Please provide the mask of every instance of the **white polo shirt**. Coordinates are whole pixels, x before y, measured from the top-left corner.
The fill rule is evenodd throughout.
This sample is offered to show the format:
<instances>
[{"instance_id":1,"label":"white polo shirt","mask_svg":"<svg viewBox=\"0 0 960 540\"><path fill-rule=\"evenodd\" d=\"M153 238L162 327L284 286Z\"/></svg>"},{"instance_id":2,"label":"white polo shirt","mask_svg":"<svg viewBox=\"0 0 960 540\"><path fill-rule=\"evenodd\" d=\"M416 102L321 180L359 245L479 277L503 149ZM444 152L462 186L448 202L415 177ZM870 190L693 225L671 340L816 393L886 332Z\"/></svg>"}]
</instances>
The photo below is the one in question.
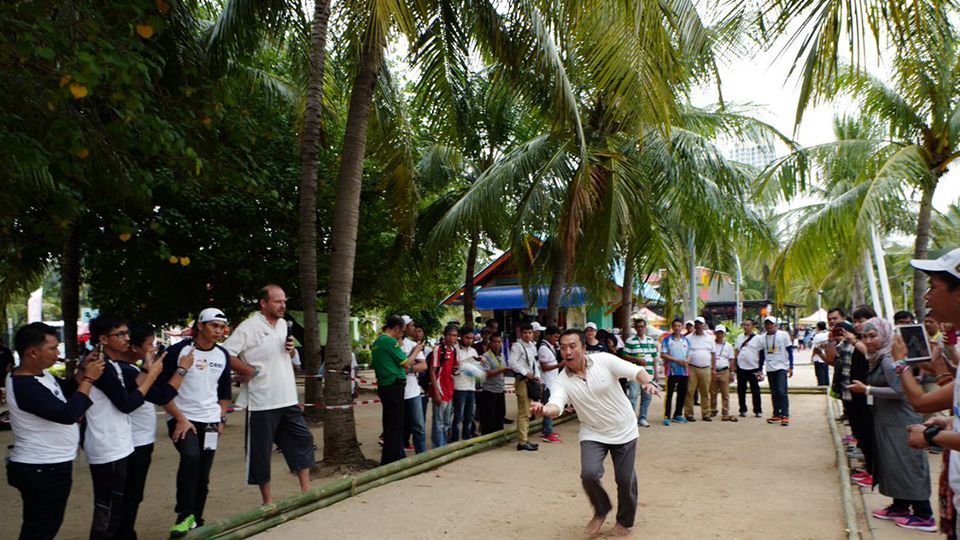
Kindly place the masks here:
<instances>
[{"instance_id":1,"label":"white polo shirt","mask_svg":"<svg viewBox=\"0 0 960 540\"><path fill-rule=\"evenodd\" d=\"M252 411L269 410L296 405L299 401L291 358L285 349L287 334L287 324L281 320L274 325L270 325L262 314L257 312L235 328L223 345L231 355L236 356L259 371L250 381L242 386L237 398L237 404Z\"/></svg>"},{"instance_id":2,"label":"white polo shirt","mask_svg":"<svg viewBox=\"0 0 960 540\"><path fill-rule=\"evenodd\" d=\"M637 420L629 400L619 384L618 378L635 380L642 367L605 352L596 352L587 355L585 379L581 378L566 367L559 375L552 389L549 404L559 407L562 415L564 404L572 404L576 409L580 424L579 441L587 440L608 444L624 444L638 438Z\"/></svg>"},{"instance_id":3,"label":"white polo shirt","mask_svg":"<svg viewBox=\"0 0 960 540\"><path fill-rule=\"evenodd\" d=\"M404 400L415 398L421 395L421 388L418 381L418 375L408 370L405 381ZM418 343L406 337L404 337L401 343L401 349L408 357ZM425 361L426 357L422 349L415 358L418 361Z\"/></svg>"},{"instance_id":4,"label":"white polo shirt","mask_svg":"<svg viewBox=\"0 0 960 540\"><path fill-rule=\"evenodd\" d=\"M689 361L691 366L699 368L711 367L711 355L714 351L715 339L714 337L705 333L702 335L698 335L694 332L686 336L690 344L690 347L687 360Z\"/></svg>"},{"instance_id":5,"label":"white polo shirt","mask_svg":"<svg viewBox=\"0 0 960 540\"><path fill-rule=\"evenodd\" d=\"M714 343L714 352L716 356L716 361L715 366L717 370L722 370L730 367L730 362L734 356L733 349L730 344L725 341L721 343Z\"/></svg>"},{"instance_id":6,"label":"white polo shirt","mask_svg":"<svg viewBox=\"0 0 960 540\"><path fill-rule=\"evenodd\" d=\"M476 383L473 377L463 372L462 368L458 367L454 370L454 391L474 391L476 387ZM455 347L459 364L463 365L464 361L478 363L479 359L479 355L476 350L472 346L464 348L459 342Z\"/></svg>"},{"instance_id":7,"label":"white polo shirt","mask_svg":"<svg viewBox=\"0 0 960 540\"><path fill-rule=\"evenodd\" d=\"M787 348L792 346L792 341L788 333L779 329L774 335L764 333L756 337L754 341L759 340L764 352L764 361L765 371L769 372L771 371L786 370L790 368L789 357Z\"/></svg>"},{"instance_id":8,"label":"white polo shirt","mask_svg":"<svg viewBox=\"0 0 960 540\"><path fill-rule=\"evenodd\" d=\"M748 370L759 369L759 353L763 346L761 337L755 333L750 335L743 334L737 337L735 344L735 350L739 351L737 357L737 365L739 369ZM754 336L747 342L751 335Z\"/></svg>"}]
</instances>

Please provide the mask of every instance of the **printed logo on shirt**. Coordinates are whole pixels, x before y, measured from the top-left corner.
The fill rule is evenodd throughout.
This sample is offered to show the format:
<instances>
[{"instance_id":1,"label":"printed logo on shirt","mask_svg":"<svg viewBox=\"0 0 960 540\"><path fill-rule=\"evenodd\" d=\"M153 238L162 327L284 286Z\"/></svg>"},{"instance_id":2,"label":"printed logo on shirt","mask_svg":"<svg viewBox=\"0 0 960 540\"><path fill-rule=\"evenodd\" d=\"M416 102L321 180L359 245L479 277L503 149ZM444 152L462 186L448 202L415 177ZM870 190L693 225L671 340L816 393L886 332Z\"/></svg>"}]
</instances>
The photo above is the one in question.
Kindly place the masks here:
<instances>
[{"instance_id":1,"label":"printed logo on shirt","mask_svg":"<svg viewBox=\"0 0 960 540\"><path fill-rule=\"evenodd\" d=\"M203 371L207 370L208 366L208 362L204 359L198 359L194 364L194 368L198 371Z\"/></svg>"}]
</instances>

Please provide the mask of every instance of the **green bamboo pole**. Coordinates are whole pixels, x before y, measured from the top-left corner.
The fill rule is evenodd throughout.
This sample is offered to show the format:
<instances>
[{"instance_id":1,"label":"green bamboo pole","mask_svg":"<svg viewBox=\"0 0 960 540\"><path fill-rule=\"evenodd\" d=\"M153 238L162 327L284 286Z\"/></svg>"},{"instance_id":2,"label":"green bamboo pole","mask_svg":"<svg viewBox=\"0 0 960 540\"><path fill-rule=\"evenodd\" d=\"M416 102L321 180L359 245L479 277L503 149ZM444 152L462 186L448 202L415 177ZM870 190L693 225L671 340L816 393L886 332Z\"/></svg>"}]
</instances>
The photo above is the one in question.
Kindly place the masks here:
<instances>
[{"instance_id":1,"label":"green bamboo pole","mask_svg":"<svg viewBox=\"0 0 960 540\"><path fill-rule=\"evenodd\" d=\"M503 430L464 441L460 441L396 462L376 468L351 478L341 480L267 506L262 506L191 531L186 538L190 540L205 538L229 539L234 540L248 537L305 514L330 505L354 495L449 463L456 460L505 443L516 438L516 427L507 430ZM575 414L568 414L554 420L555 425L574 419ZM530 423L530 431L537 431L542 425L542 420L538 419Z\"/></svg>"}]
</instances>

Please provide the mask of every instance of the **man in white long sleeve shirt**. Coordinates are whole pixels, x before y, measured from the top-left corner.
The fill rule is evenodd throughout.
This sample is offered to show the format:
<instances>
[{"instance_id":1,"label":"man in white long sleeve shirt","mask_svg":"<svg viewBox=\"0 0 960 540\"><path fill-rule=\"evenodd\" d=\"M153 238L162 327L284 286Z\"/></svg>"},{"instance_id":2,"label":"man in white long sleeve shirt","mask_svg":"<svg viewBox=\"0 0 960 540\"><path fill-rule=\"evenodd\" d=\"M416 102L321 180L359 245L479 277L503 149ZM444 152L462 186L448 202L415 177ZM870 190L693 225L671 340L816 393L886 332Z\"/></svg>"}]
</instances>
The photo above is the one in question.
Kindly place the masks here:
<instances>
[{"instance_id":1,"label":"man in white long sleeve shirt","mask_svg":"<svg viewBox=\"0 0 960 540\"><path fill-rule=\"evenodd\" d=\"M618 495L618 504L615 527L610 533L615 536L625 536L634 524L638 494L635 463L638 428L633 410L619 383L619 377L638 381L646 392L659 396L659 388L652 382L652 378L642 367L622 360L612 354L599 352L586 356L585 340L580 330L567 330L561 335L560 348L565 367L554 384L549 403L545 405L535 401L530 408L534 415L555 418L562 414L564 404L570 403L576 408L580 422L581 470L582 485L594 509L594 515L584 531L589 535L598 534L612 506L609 497L602 486L603 462L608 452L612 456Z\"/></svg>"},{"instance_id":2,"label":"man in white long sleeve shirt","mask_svg":"<svg viewBox=\"0 0 960 540\"><path fill-rule=\"evenodd\" d=\"M534 332L531 323L524 323L521 327L521 340L511 346L508 360L511 368L514 372L516 394L518 403L517 426L518 439L517 450L534 451L538 450L538 445L528 441L529 424L529 417L526 413L529 409L532 398L540 399L540 395L530 396L528 390L528 382L533 382L535 387L540 383L541 379L540 371L537 359L537 351L533 338Z\"/></svg>"}]
</instances>

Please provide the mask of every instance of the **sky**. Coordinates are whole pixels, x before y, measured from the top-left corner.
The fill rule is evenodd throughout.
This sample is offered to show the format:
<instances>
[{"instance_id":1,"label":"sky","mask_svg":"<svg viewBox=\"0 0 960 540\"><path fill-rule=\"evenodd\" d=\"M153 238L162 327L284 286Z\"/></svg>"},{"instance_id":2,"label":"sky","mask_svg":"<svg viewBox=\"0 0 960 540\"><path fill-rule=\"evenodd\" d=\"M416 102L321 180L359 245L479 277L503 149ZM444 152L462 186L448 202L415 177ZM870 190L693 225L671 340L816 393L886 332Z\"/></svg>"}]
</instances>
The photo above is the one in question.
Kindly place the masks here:
<instances>
[{"instance_id":1,"label":"sky","mask_svg":"<svg viewBox=\"0 0 960 540\"><path fill-rule=\"evenodd\" d=\"M754 113L755 117L767 122L786 135L791 135L804 147L833 141L832 120L836 113L854 113L850 104L823 105L807 109L798 130L794 132L794 120L799 94L799 78L795 75L791 77L789 72L795 53L791 51L779 56L782 46L776 46L769 51L762 52L751 58L743 58L721 67L720 73L721 83L720 87L726 103L751 104L759 107ZM944 212L950 204L960 199L960 173L953 169L942 178L934 195L934 208ZM696 105L704 105L718 101L715 87L701 88L691 97ZM886 79L887 71L874 53L865 65L872 72ZM781 146L777 149L778 157L786 152L786 146Z\"/></svg>"}]
</instances>

